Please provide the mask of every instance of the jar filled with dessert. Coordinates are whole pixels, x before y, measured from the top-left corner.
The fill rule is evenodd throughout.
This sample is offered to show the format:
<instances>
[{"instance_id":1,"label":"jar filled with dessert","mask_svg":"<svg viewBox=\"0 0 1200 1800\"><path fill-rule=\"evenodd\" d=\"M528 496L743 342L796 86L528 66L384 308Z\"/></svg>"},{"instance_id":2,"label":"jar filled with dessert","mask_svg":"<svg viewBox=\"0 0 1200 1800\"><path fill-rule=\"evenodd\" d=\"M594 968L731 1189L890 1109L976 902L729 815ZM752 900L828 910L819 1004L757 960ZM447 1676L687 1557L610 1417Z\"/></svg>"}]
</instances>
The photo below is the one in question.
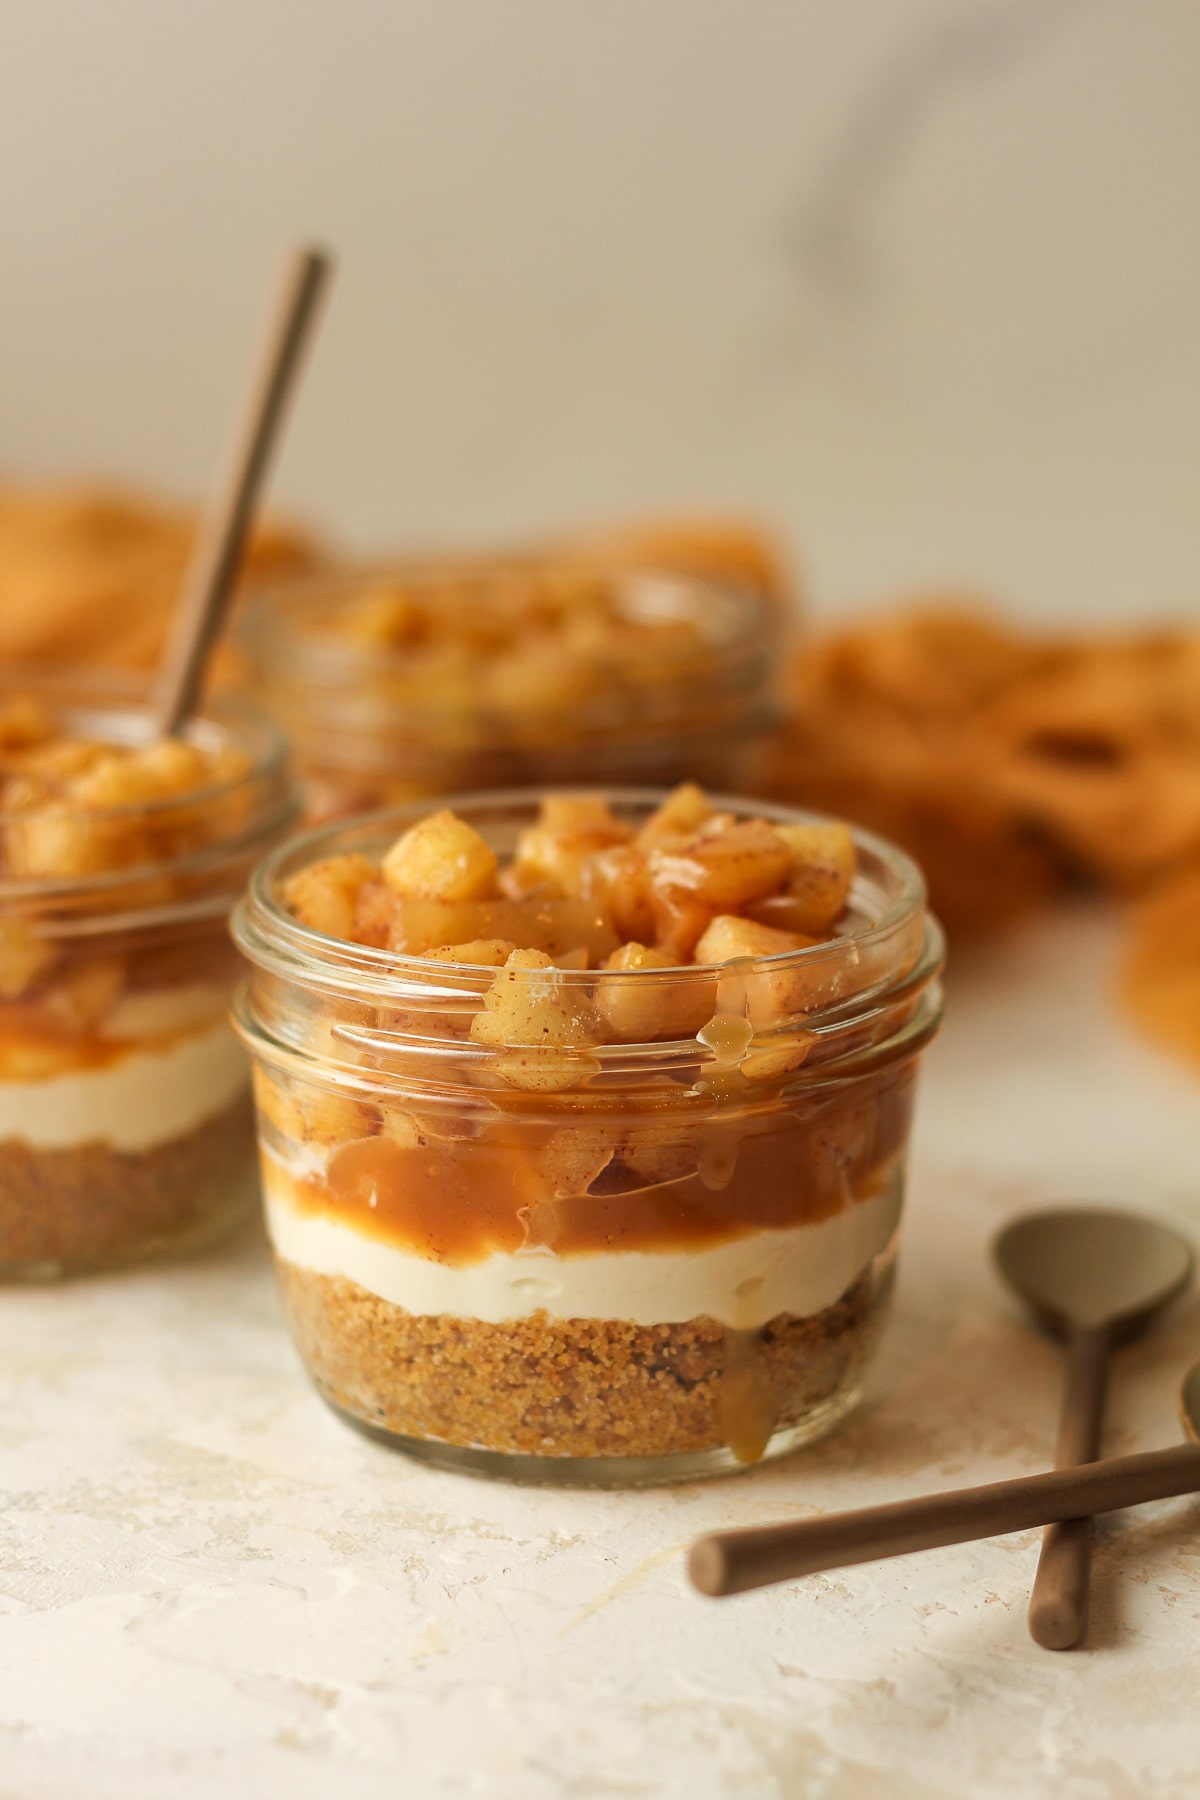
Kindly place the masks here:
<instances>
[{"instance_id":1,"label":"jar filled with dessert","mask_svg":"<svg viewBox=\"0 0 1200 1800\"><path fill-rule=\"evenodd\" d=\"M494 795L322 826L276 852L254 876L233 928L254 969L234 1012L254 1059L266 1214L290 1327L320 1394L352 1422L433 1464L513 1479L615 1485L674 1480L748 1466L821 1435L853 1405L879 1336L892 1281L917 1064L940 1019L941 938L916 867L886 842L829 819L708 795L690 783L676 790Z\"/></svg>"},{"instance_id":2,"label":"jar filled with dessert","mask_svg":"<svg viewBox=\"0 0 1200 1800\"><path fill-rule=\"evenodd\" d=\"M315 820L433 795L559 783L671 783L686 776L755 786L756 765L776 716L771 691L787 616L778 598L753 579L628 565L611 557L548 557L343 572L265 595L249 611L240 638L260 697L289 735Z\"/></svg>"},{"instance_id":3,"label":"jar filled with dessert","mask_svg":"<svg viewBox=\"0 0 1200 1800\"><path fill-rule=\"evenodd\" d=\"M113 1266L209 1243L245 1214L255 1201L253 1119L247 1058L228 1022L229 999L240 964L228 932L228 916L253 866L296 818L297 800L281 735L265 717L242 703L213 707L176 738L158 739L144 681L100 672L30 671L11 676L0 706L0 1279L47 1278Z\"/></svg>"}]
</instances>

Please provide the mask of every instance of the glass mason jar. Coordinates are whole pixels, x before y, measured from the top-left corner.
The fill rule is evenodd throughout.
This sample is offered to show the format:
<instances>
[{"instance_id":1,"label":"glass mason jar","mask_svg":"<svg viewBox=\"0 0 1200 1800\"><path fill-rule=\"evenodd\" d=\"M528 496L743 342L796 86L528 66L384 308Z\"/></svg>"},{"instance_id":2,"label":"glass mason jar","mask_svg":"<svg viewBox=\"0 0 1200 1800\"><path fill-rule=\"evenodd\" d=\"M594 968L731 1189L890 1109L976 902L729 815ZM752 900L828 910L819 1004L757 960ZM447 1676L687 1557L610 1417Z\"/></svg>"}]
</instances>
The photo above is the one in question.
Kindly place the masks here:
<instances>
[{"instance_id":1,"label":"glass mason jar","mask_svg":"<svg viewBox=\"0 0 1200 1800\"><path fill-rule=\"evenodd\" d=\"M253 1203L256 1190L250 1077L245 1054L228 1022L229 998L241 964L228 933L228 916L253 866L295 819L298 808L281 735L258 711L238 703L214 706L188 728L185 741L212 756L213 779L200 788L146 804L18 803L8 781L0 818L0 1279L42 1279L107 1267L207 1244L229 1228ZM30 702L54 730L49 757L65 763L81 745L136 747L154 743L146 682L101 671L25 670L7 673L8 721L19 721Z\"/></svg>"},{"instance_id":2,"label":"glass mason jar","mask_svg":"<svg viewBox=\"0 0 1200 1800\"><path fill-rule=\"evenodd\" d=\"M601 1009L623 1039L585 1052L474 1043L467 1032L496 971L406 956L324 936L300 924L280 903L281 884L312 861L349 851L379 855L422 811L412 808L316 829L279 850L255 874L233 930L254 971L235 1003L235 1020L254 1057L264 1197L286 1314L317 1389L336 1410L372 1434L439 1466L514 1479L619 1485L693 1478L774 1457L827 1431L855 1402L878 1339L892 1280L917 1063L939 1022L942 943L916 866L882 839L859 833L853 934L785 956L660 971L523 970L512 977L573 1006ZM538 796L521 793L454 800L452 807L503 855L537 814ZM663 795L634 790L606 794L618 815L640 825ZM721 798L721 810L793 823L813 816Z\"/></svg>"},{"instance_id":3,"label":"glass mason jar","mask_svg":"<svg viewBox=\"0 0 1200 1800\"><path fill-rule=\"evenodd\" d=\"M786 620L778 598L748 582L587 560L548 557L342 571L261 596L247 613L240 640L258 695L289 736L313 820L334 817L430 795L553 784L673 784L684 779L756 791L758 757L777 715L772 692Z\"/></svg>"}]
</instances>

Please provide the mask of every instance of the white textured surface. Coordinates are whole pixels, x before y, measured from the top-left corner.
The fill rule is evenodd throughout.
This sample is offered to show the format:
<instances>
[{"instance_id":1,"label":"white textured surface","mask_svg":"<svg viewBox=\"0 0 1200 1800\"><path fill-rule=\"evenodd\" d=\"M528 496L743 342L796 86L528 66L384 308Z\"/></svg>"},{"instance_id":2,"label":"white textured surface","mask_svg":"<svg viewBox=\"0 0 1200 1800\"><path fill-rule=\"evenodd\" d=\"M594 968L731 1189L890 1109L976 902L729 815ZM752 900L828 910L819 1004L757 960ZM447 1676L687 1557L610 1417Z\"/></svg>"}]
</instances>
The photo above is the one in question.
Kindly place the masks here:
<instances>
[{"instance_id":1,"label":"white textured surface","mask_svg":"<svg viewBox=\"0 0 1200 1800\"><path fill-rule=\"evenodd\" d=\"M543 1309L553 1317L620 1319L648 1325L710 1316L738 1329L754 1330L783 1311L806 1317L836 1303L872 1260L886 1249L896 1231L900 1202L895 1186L828 1219L789 1230L759 1232L725 1244L685 1252L594 1252L562 1257L541 1246L492 1256L458 1268L410 1253L352 1229L330 1217L300 1213L289 1201L287 1188L268 1164L264 1183L268 1234L280 1256L301 1267L346 1277L412 1314L445 1314L494 1322L521 1318Z\"/></svg>"},{"instance_id":2,"label":"white textured surface","mask_svg":"<svg viewBox=\"0 0 1200 1800\"><path fill-rule=\"evenodd\" d=\"M0 1792L27 1800L106 1800L287 1799L578 1800L606 1795L770 1800L1168 1800L1194 1794L1200 1741L1200 1506L1187 1500L1146 1508L1102 1528L1090 1650L1057 1658L1032 1646L1023 1623L1035 1534L859 1569L724 1603L703 1602L683 1585L681 1551L696 1530L875 1500L1038 1468L1052 1439L1058 1353L1017 1321L984 1261L988 1237L1014 1208L1074 1194L1150 1205L1200 1236L1200 1086L1126 1037L1103 1003L1113 933L1103 921L1080 918L1042 927L958 971L950 1023L929 1064L897 1311L867 1405L835 1438L783 1466L723 1483L631 1496L518 1491L424 1471L343 1429L308 1391L283 1336L260 1239L188 1268L0 1297ZM1193 1298L1158 1336L1121 1353L1108 1442L1115 1451L1174 1441L1174 1380L1200 1346L1200 1306Z\"/></svg>"}]
</instances>

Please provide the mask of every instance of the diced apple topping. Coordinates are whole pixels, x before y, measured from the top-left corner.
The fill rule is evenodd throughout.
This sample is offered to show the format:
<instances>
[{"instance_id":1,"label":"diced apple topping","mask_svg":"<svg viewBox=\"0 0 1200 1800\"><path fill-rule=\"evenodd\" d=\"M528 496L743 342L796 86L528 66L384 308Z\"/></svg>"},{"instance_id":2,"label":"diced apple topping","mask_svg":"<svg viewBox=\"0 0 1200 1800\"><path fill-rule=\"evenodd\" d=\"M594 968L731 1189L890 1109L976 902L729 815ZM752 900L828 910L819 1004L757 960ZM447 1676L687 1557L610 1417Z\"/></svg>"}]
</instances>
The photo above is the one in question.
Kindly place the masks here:
<instances>
[{"instance_id":1,"label":"diced apple topping","mask_svg":"<svg viewBox=\"0 0 1200 1800\"><path fill-rule=\"evenodd\" d=\"M856 860L852 832L840 823L781 824L714 811L702 789L688 783L671 793L636 834L601 796L549 795L503 865L474 826L444 810L411 827L377 864L362 856L335 857L292 876L282 896L298 918L400 956L495 971L470 1030L473 1041L501 1051L505 1063L492 1065L512 1084L550 1090L579 1079L582 1058L601 1044L689 1040L715 1015L714 967L744 958L758 965L748 979L748 1019L755 1032L774 1032L829 996L828 964L812 969L795 955L834 936L847 913ZM774 1043L760 1048L774 1068L796 1053ZM693 979L668 974L691 966L699 968Z\"/></svg>"},{"instance_id":2,"label":"diced apple topping","mask_svg":"<svg viewBox=\"0 0 1200 1800\"><path fill-rule=\"evenodd\" d=\"M89 810L143 806L182 796L211 783L210 760L195 746L172 739L165 739L130 753L110 751L88 764L69 781L70 797ZM72 751L93 747L69 745Z\"/></svg>"},{"instance_id":3,"label":"diced apple topping","mask_svg":"<svg viewBox=\"0 0 1200 1800\"><path fill-rule=\"evenodd\" d=\"M391 1107L383 1107L381 1111L381 1134L401 1149L422 1149L427 1141L427 1135L413 1115L406 1111Z\"/></svg>"},{"instance_id":4,"label":"diced apple topping","mask_svg":"<svg viewBox=\"0 0 1200 1800\"><path fill-rule=\"evenodd\" d=\"M497 1060L497 1071L514 1086L550 1091L574 1084L587 1069L578 1054L563 1057L552 1052L587 1052L601 1041L600 1019L591 1006L564 981L551 959L540 951L515 949L483 995L483 1009L472 1019L471 1036L476 1043L497 1047L509 1053ZM524 980L521 976L536 974L542 979ZM526 1045L532 1054L521 1054Z\"/></svg>"},{"instance_id":5,"label":"diced apple topping","mask_svg":"<svg viewBox=\"0 0 1200 1800\"><path fill-rule=\"evenodd\" d=\"M815 934L831 932L846 909L856 865L856 852L850 827L837 821L832 823L783 825L776 829L792 853L792 864L784 890L777 896L759 903L763 906L777 905L781 912L777 922L781 928Z\"/></svg>"},{"instance_id":6,"label":"diced apple topping","mask_svg":"<svg viewBox=\"0 0 1200 1800\"><path fill-rule=\"evenodd\" d=\"M554 1133L538 1154L541 1171L556 1198L584 1194L614 1159L615 1147L612 1131L602 1126L575 1125Z\"/></svg>"},{"instance_id":7,"label":"diced apple topping","mask_svg":"<svg viewBox=\"0 0 1200 1800\"><path fill-rule=\"evenodd\" d=\"M632 834L629 826L615 817L608 802L598 795L548 795L541 803L539 829L562 843L585 843L598 848L627 841Z\"/></svg>"},{"instance_id":8,"label":"diced apple topping","mask_svg":"<svg viewBox=\"0 0 1200 1800\"><path fill-rule=\"evenodd\" d=\"M652 884L662 892L681 895L714 913L735 910L780 890L792 870L792 852L779 833L763 820L748 820L713 833L701 829L683 841L667 840L651 850L647 866Z\"/></svg>"},{"instance_id":9,"label":"diced apple topping","mask_svg":"<svg viewBox=\"0 0 1200 1800\"><path fill-rule=\"evenodd\" d=\"M513 866L513 876L517 892L528 892L547 882L557 885L565 895L576 897L582 893L584 872L597 853L627 842L631 829L616 819L606 801L597 796L549 796L542 804L538 823L521 833Z\"/></svg>"},{"instance_id":10,"label":"diced apple topping","mask_svg":"<svg viewBox=\"0 0 1200 1800\"><path fill-rule=\"evenodd\" d=\"M675 966L692 963L697 944L710 923L713 915L712 909L682 893L652 889L651 899L655 941Z\"/></svg>"},{"instance_id":11,"label":"diced apple topping","mask_svg":"<svg viewBox=\"0 0 1200 1800\"><path fill-rule=\"evenodd\" d=\"M598 852L591 860L584 873L583 887L588 897L594 897L603 905L619 938L626 942L648 942L655 937L655 908L646 875L646 861L644 852L632 846L620 846Z\"/></svg>"},{"instance_id":12,"label":"diced apple topping","mask_svg":"<svg viewBox=\"0 0 1200 1800\"><path fill-rule=\"evenodd\" d=\"M99 743L53 738L31 748L20 760L20 771L27 777L52 787L56 784L72 783L100 765L115 759L116 754Z\"/></svg>"},{"instance_id":13,"label":"diced apple topping","mask_svg":"<svg viewBox=\"0 0 1200 1800\"><path fill-rule=\"evenodd\" d=\"M300 922L327 935L348 938L356 935L359 898L365 886L375 880L376 869L366 856L355 854L345 854L314 863L291 876L283 888L286 904Z\"/></svg>"},{"instance_id":14,"label":"diced apple topping","mask_svg":"<svg viewBox=\"0 0 1200 1800\"><path fill-rule=\"evenodd\" d=\"M486 567L464 563L365 581L348 593L339 584L309 620L317 642L349 643L369 651L362 674L369 695L431 707L476 733L484 726L494 742L498 726L510 743L561 746L573 733L572 709L600 704L620 719L637 717L638 704L657 692L676 694L697 654L713 655L690 600L677 608L653 609L639 603L638 588L648 577L632 577L604 551L598 561L565 557ZM688 578L660 574L651 579L669 587Z\"/></svg>"},{"instance_id":15,"label":"diced apple topping","mask_svg":"<svg viewBox=\"0 0 1200 1800\"><path fill-rule=\"evenodd\" d=\"M10 873L22 879L78 879L101 873L109 869L151 860L142 834L103 817L85 814L67 800L53 799L12 819L5 832L6 859Z\"/></svg>"},{"instance_id":16,"label":"diced apple topping","mask_svg":"<svg viewBox=\"0 0 1200 1800\"><path fill-rule=\"evenodd\" d=\"M665 838L689 835L699 829L712 815L712 808L704 791L696 783L685 783L675 789L646 821L637 834L637 843L645 849Z\"/></svg>"},{"instance_id":17,"label":"diced apple topping","mask_svg":"<svg viewBox=\"0 0 1200 1800\"><path fill-rule=\"evenodd\" d=\"M768 966L750 971L747 976L747 1016L757 1031L787 1018L802 1007L807 977L793 965L770 968L770 959L787 957L792 952L811 947L816 940L800 934L782 931L742 917L721 914L713 920L697 946L697 961L721 964L740 958L767 961Z\"/></svg>"},{"instance_id":18,"label":"diced apple topping","mask_svg":"<svg viewBox=\"0 0 1200 1800\"><path fill-rule=\"evenodd\" d=\"M639 983L608 979L602 974L595 985L595 1004L616 1040L627 1043L691 1038L712 1015L714 1000L712 983L698 980ZM628 942L606 959L603 969L619 976L631 971L664 970L679 966L665 950Z\"/></svg>"},{"instance_id":19,"label":"diced apple topping","mask_svg":"<svg viewBox=\"0 0 1200 1800\"><path fill-rule=\"evenodd\" d=\"M502 968L517 947L507 940L498 938L484 938L462 943L442 946L423 952L431 960L480 967Z\"/></svg>"},{"instance_id":20,"label":"diced apple topping","mask_svg":"<svg viewBox=\"0 0 1200 1800\"><path fill-rule=\"evenodd\" d=\"M312 1143L332 1146L372 1135L378 1125L378 1115L375 1109L331 1089L318 1088L312 1083L306 1083L302 1092L296 1091L285 1080L272 1078L259 1064L254 1069L255 1094L259 1110L283 1136L299 1143Z\"/></svg>"},{"instance_id":21,"label":"diced apple topping","mask_svg":"<svg viewBox=\"0 0 1200 1800\"><path fill-rule=\"evenodd\" d=\"M549 957L536 950L514 949L484 995L484 1010L474 1018L471 1033L476 1042L500 1045L524 1045L554 1048L590 1048L598 1041L596 1014L559 979L560 972ZM518 976L533 971L545 977L537 981L521 981Z\"/></svg>"},{"instance_id":22,"label":"diced apple topping","mask_svg":"<svg viewBox=\"0 0 1200 1800\"><path fill-rule=\"evenodd\" d=\"M471 902L402 901L394 905L388 942L390 948L405 955L426 956L431 948L479 940L506 940L521 947L540 950L556 962L562 954L585 948L589 967L602 961L618 942L602 908L594 902L570 899L498 900Z\"/></svg>"},{"instance_id":23,"label":"diced apple topping","mask_svg":"<svg viewBox=\"0 0 1200 1800\"><path fill-rule=\"evenodd\" d=\"M447 809L427 817L404 833L383 859L382 870L385 881L399 898L459 902L483 899L495 891L497 856L479 833Z\"/></svg>"},{"instance_id":24,"label":"diced apple topping","mask_svg":"<svg viewBox=\"0 0 1200 1800\"><path fill-rule=\"evenodd\" d=\"M122 962L115 958L83 960L65 967L56 977L42 1000L46 1011L68 1029L79 1032L91 1031L114 1009L125 987L126 971Z\"/></svg>"},{"instance_id":25,"label":"diced apple topping","mask_svg":"<svg viewBox=\"0 0 1200 1800\"><path fill-rule=\"evenodd\" d=\"M373 873L372 878L365 881L358 889L355 901L353 924L347 935L362 944L384 949L389 944L393 922L394 897L388 884Z\"/></svg>"},{"instance_id":26,"label":"diced apple topping","mask_svg":"<svg viewBox=\"0 0 1200 1800\"><path fill-rule=\"evenodd\" d=\"M190 853L227 842L245 823L250 763L238 747L204 736L137 743L111 743L65 734L48 708L19 696L0 701L0 871L11 892L0 927L0 1048L6 1079L41 1079L107 1064L136 1044L172 1041L213 1026L226 1017L234 955L222 916L143 926L122 915L165 909L213 890L205 866L187 865ZM353 908L342 906L321 920L323 930L344 937L354 926ZM310 868L298 878L295 900L321 892L322 876ZM236 867L218 856L212 866L223 888ZM378 872L364 860L365 877Z\"/></svg>"},{"instance_id":27,"label":"diced apple topping","mask_svg":"<svg viewBox=\"0 0 1200 1800\"><path fill-rule=\"evenodd\" d=\"M662 1023L661 984L638 984L601 978L596 983L594 1003L618 1040L629 1042L650 1041L657 1037ZM604 969L618 974L636 970L662 970L672 966L670 957L658 949L631 942L623 945L605 960Z\"/></svg>"},{"instance_id":28,"label":"diced apple topping","mask_svg":"<svg viewBox=\"0 0 1200 1800\"><path fill-rule=\"evenodd\" d=\"M200 798L213 790L232 788L251 767L242 752L231 745L209 746L172 737L138 745L106 743L64 735L36 701L15 696L0 704L0 805L5 873L25 880L76 879L168 860L184 849L198 849L228 833L239 822L235 793L213 794L210 805ZM191 813L181 804L195 797L199 802Z\"/></svg>"}]
</instances>

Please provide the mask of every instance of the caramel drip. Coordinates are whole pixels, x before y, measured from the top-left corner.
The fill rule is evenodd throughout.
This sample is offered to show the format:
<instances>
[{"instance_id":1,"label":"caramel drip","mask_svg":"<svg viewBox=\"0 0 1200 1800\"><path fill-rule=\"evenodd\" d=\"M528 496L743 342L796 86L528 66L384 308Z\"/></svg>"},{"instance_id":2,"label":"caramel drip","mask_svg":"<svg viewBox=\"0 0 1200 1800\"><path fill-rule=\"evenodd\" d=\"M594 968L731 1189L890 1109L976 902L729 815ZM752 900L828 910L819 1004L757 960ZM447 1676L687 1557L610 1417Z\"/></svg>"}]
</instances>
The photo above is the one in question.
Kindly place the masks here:
<instances>
[{"instance_id":1,"label":"caramel drip","mask_svg":"<svg viewBox=\"0 0 1200 1800\"><path fill-rule=\"evenodd\" d=\"M776 1404L768 1370L762 1356L760 1333L726 1327L724 1333L724 1361L716 1396L718 1427L727 1446L739 1462L751 1464L761 1459L776 1428Z\"/></svg>"},{"instance_id":2,"label":"caramel drip","mask_svg":"<svg viewBox=\"0 0 1200 1800\"><path fill-rule=\"evenodd\" d=\"M748 1015L749 1001L746 972L753 967L747 959L737 958L721 967L716 986L716 1003L713 1017L697 1034L698 1040L712 1052L713 1062L705 1071L702 1078L706 1087L720 1093L737 1072L755 1033Z\"/></svg>"},{"instance_id":3,"label":"caramel drip","mask_svg":"<svg viewBox=\"0 0 1200 1800\"><path fill-rule=\"evenodd\" d=\"M741 1065L755 1034L749 1018L747 972L751 965L743 959L736 959L722 968L716 984L715 1012L711 1020L696 1035L711 1052L714 1060L701 1073L700 1084L717 1106L716 1115L703 1127L697 1175L707 1190L718 1193L729 1187L735 1175L742 1133L737 1119L721 1115L721 1104L734 1104L744 1087Z\"/></svg>"},{"instance_id":4,"label":"caramel drip","mask_svg":"<svg viewBox=\"0 0 1200 1800\"><path fill-rule=\"evenodd\" d=\"M777 1426L777 1404L763 1348L761 1330L753 1325L740 1326L736 1319L752 1320L757 1308L761 1281L750 1280L741 1284L733 1293L734 1322L723 1327L723 1363L716 1396L717 1424L731 1453L744 1465L760 1461Z\"/></svg>"}]
</instances>

